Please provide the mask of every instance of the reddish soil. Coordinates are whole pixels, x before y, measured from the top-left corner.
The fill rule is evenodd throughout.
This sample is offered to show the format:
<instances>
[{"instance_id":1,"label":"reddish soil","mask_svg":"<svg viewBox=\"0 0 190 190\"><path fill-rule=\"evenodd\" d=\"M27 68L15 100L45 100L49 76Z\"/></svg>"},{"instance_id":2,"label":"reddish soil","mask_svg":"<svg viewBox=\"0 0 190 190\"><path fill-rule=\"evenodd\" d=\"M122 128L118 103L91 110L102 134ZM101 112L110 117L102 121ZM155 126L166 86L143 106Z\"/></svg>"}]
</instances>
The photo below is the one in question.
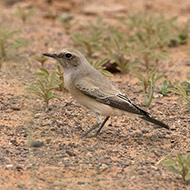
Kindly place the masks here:
<instances>
[{"instance_id":1,"label":"reddish soil","mask_svg":"<svg viewBox=\"0 0 190 190\"><path fill-rule=\"evenodd\" d=\"M145 189L156 190L175 190L190 189L190 184L183 182L181 177L171 172L157 163L167 155L175 156L178 151L183 155L187 155L190 151L190 113L184 107L182 103L176 101L177 97L173 94L163 97L156 97L149 108L143 107L143 94L136 78L130 73L123 75L117 74L108 79L116 86L129 96L133 102L145 109L153 115L168 124L172 130L159 129L152 125L137 118L125 117L112 117L97 138L88 138L80 139L80 135L91 127L95 121L94 115L74 101L68 92L55 92L61 96L60 100L54 99L50 101L50 108L48 112L44 112L42 101L34 95L27 93L24 89L28 86L35 83L35 79L31 74L39 70L40 64L35 61L33 57L45 52L51 52L64 47L75 48L70 34L66 32L57 19L53 26L51 20L46 18L48 11L70 12L74 15L73 23L78 22L71 31L80 31L79 25L87 23L88 19L95 20L101 15L108 23L117 24L116 18L122 18L129 12L147 12L153 15L163 14L167 17L178 16L180 24L188 20L190 9L190 1L166 1L162 0L150 1L112 0L104 1L74 0L70 1L52 0L53 4L38 0L17 2L12 0L0 2L0 23L11 30L22 30L21 36L26 38L29 42L29 46L19 49L13 58L4 62L0 74L0 189L5 190L16 189L49 190L85 190L120 189L131 190L136 189L141 190ZM187 53L190 48L190 43L183 46L169 49L169 54L172 58L168 61L163 61L158 68L159 72L165 74L168 80L178 80L183 81L190 73L189 57ZM18 5L28 8L32 6L38 8L30 20L24 23L14 15ZM46 69L51 70L55 64L51 59L44 64ZM43 45L51 38L49 46Z\"/></svg>"}]
</instances>

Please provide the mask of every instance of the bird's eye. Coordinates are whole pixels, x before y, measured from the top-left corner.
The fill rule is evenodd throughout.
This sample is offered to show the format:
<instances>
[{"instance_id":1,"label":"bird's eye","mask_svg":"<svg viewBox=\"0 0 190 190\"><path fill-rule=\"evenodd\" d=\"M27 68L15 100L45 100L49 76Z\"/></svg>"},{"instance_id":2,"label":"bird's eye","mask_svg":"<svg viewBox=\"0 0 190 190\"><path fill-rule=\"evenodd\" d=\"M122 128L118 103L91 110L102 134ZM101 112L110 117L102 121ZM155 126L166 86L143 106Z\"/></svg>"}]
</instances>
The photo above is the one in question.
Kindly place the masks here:
<instances>
[{"instance_id":1,"label":"bird's eye","mask_svg":"<svg viewBox=\"0 0 190 190\"><path fill-rule=\"evenodd\" d=\"M72 57L72 54L70 53L66 53L65 56L68 60L69 59Z\"/></svg>"}]
</instances>

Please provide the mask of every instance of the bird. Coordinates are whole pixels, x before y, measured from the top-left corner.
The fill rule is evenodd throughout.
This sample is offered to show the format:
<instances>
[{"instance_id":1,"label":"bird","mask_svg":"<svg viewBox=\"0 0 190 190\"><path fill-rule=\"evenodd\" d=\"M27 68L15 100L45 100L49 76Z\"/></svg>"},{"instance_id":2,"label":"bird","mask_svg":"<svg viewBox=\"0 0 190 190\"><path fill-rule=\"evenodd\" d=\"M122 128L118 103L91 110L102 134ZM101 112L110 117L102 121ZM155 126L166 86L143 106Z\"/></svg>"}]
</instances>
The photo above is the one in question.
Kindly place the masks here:
<instances>
[{"instance_id":1,"label":"bird","mask_svg":"<svg viewBox=\"0 0 190 190\"><path fill-rule=\"evenodd\" d=\"M133 116L137 116L142 119L163 128L169 129L169 126L162 122L150 116L150 114L133 103L127 96L127 95L112 85L110 81L90 64L82 53L75 49L64 48L59 51L55 53L43 53L43 56L51 57L59 62L63 69L64 83L65 87L70 93L73 98L79 103L90 110L95 113L96 119L96 124L94 125L88 130L81 135L81 139L85 137L92 131L98 128L96 132L93 136L96 138L108 120L112 116L120 116L124 115ZM103 116L106 118L102 121L101 116Z\"/></svg>"}]
</instances>

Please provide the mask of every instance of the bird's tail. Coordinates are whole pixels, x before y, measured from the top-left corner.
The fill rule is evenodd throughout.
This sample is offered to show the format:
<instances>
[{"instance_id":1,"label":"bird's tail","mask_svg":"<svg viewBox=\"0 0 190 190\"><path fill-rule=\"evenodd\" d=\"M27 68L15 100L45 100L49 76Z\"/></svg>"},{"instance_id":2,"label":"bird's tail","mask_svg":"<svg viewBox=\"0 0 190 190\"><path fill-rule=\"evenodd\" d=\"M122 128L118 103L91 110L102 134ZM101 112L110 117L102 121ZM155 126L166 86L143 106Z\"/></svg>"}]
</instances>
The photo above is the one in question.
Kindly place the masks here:
<instances>
[{"instance_id":1,"label":"bird's tail","mask_svg":"<svg viewBox=\"0 0 190 190\"><path fill-rule=\"evenodd\" d=\"M142 119L148 121L157 125L164 128L169 129L169 126L160 121L150 117L151 116L141 116Z\"/></svg>"}]
</instances>

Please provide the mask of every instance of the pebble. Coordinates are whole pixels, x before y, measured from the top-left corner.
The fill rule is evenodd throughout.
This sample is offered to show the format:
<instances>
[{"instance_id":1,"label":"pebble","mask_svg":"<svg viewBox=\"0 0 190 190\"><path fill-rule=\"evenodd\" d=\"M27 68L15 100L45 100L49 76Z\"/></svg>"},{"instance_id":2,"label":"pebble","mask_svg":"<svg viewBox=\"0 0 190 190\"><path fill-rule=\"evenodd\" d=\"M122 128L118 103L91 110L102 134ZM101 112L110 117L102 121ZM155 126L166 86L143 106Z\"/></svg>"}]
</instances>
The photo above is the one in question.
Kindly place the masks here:
<instances>
[{"instance_id":1,"label":"pebble","mask_svg":"<svg viewBox=\"0 0 190 190\"><path fill-rule=\"evenodd\" d=\"M137 142L138 145L143 145L143 143L141 142Z\"/></svg>"},{"instance_id":2,"label":"pebble","mask_svg":"<svg viewBox=\"0 0 190 190\"><path fill-rule=\"evenodd\" d=\"M144 129L143 128L142 133L149 133L150 130L148 129Z\"/></svg>"},{"instance_id":3,"label":"pebble","mask_svg":"<svg viewBox=\"0 0 190 190\"><path fill-rule=\"evenodd\" d=\"M19 144L15 139L10 141L13 145L18 146L19 146Z\"/></svg>"},{"instance_id":4,"label":"pebble","mask_svg":"<svg viewBox=\"0 0 190 190\"><path fill-rule=\"evenodd\" d=\"M8 164L7 163L6 168L12 168L13 166L13 164Z\"/></svg>"},{"instance_id":5,"label":"pebble","mask_svg":"<svg viewBox=\"0 0 190 190\"><path fill-rule=\"evenodd\" d=\"M98 174L100 174L105 171L109 168L107 164L102 164L99 168Z\"/></svg>"},{"instance_id":6,"label":"pebble","mask_svg":"<svg viewBox=\"0 0 190 190\"><path fill-rule=\"evenodd\" d=\"M84 185L85 183L86 182L78 181L79 186L80 185Z\"/></svg>"},{"instance_id":7,"label":"pebble","mask_svg":"<svg viewBox=\"0 0 190 190\"><path fill-rule=\"evenodd\" d=\"M66 149L66 153L70 156L76 156L76 155L73 151L67 150Z\"/></svg>"},{"instance_id":8,"label":"pebble","mask_svg":"<svg viewBox=\"0 0 190 190\"><path fill-rule=\"evenodd\" d=\"M17 111L21 110L21 105L13 105L12 104L11 109Z\"/></svg>"},{"instance_id":9,"label":"pebble","mask_svg":"<svg viewBox=\"0 0 190 190\"><path fill-rule=\"evenodd\" d=\"M16 166L16 170L19 171L23 170L23 167L19 166Z\"/></svg>"},{"instance_id":10,"label":"pebble","mask_svg":"<svg viewBox=\"0 0 190 190\"><path fill-rule=\"evenodd\" d=\"M20 189L27 189L26 185L24 184L19 183L18 186Z\"/></svg>"},{"instance_id":11,"label":"pebble","mask_svg":"<svg viewBox=\"0 0 190 190\"><path fill-rule=\"evenodd\" d=\"M40 147L44 146L44 143L40 141L34 141L30 142L29 146L32 147Z\"/></svg>"}]
</instances>

